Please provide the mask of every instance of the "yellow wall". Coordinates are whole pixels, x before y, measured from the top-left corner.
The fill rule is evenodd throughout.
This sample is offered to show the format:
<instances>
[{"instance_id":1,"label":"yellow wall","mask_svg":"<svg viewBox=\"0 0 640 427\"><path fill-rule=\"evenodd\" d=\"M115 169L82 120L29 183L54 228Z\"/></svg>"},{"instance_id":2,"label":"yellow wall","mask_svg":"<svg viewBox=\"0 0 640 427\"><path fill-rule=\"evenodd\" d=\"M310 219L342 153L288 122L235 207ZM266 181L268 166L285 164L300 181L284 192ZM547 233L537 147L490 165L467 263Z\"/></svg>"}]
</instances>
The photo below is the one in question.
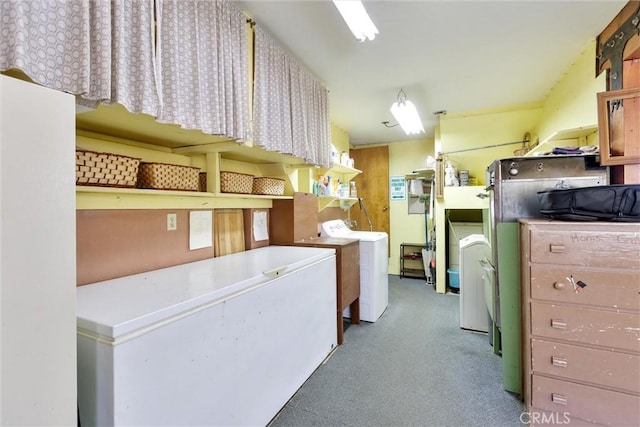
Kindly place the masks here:
<instances>
[{"instance_id":1,"label":"yellow wall","mask_svg":"<svg viewBox=\"0 0 640 427\"><path fill-rule=\"evenodd\" d=\"M399 274L399 258L400 244L404 242L409 243L425 243L425 216L418 214L408 214L408 202L406 199L401 201L390 201L390 237L389 274ZM389 144L389 176L403 176L415 169L425 168L427 156L434 156L434 141L430 139L396 142Z\"/></svg>"},{"instance_id":2,"label":"yellow wall","mask_svg":"<svg viewBox=\"0 0 640 427\"><path fill-rule=\"evenodd\" d=\"M435 148L440 152L445 153L455 151L483 147L522 140L526 132L532 133L540 119L542 110L542 103L536 103L524 105L504 107L500 109L484 110L440 116L440 146ZM495 159L513 156L515 151L523 146L518 144L490 148L485 148L457 153L443 155L445 160L449 160L460 170L468 170L471 177L476 177L478 185L485 185L485 168Z\"/></svg>"},{"instance_id":3,"label":"yellow wall","mask_svg":"<svg viewBox=\"0 0 640 427\"><path fill-rule=\"evenodd\" d=\"M554 86L545 98L539 123L536 128L536 132L542 141L557 131L597 125L597 93L606 90L606 73L602 73L599 77L595 77L595 59L596 43L594 39L585 46L583 51L576 59L565 75Z\"/></svg>"},{"instance_id":4,"label":"yellow wall","mask_svg":"<svg viewBox=\"0 0 640 427\"><path fill-rule=\"evenodd\" d=\"M349 136L347 132L335 125L331 123L331 138L333 145L337 148L338 155L344 151L349 152L350 144Z\"/></svg>"}]
</instances>

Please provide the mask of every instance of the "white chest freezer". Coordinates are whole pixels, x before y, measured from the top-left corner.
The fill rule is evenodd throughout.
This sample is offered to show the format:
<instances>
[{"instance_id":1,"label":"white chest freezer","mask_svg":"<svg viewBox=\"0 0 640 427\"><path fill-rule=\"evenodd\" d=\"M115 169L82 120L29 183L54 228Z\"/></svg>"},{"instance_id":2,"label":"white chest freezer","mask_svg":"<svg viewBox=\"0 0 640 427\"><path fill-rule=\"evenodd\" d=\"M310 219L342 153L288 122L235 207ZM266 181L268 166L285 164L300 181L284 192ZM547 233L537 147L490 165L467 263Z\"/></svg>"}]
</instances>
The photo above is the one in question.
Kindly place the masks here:
<instances>
[{"instance_id":1,"label":"white chest freezer","mask_svg":"<svg viewBox=\"0 0 640 427\"><path fill-rule=\"evenodd\" d=\"M88 285L77 288L78 369L78 397L82 426L197 425L266 425L286 403L336 345L336 278L335 249L272 246Z\"/></svg>"}]
</instances>

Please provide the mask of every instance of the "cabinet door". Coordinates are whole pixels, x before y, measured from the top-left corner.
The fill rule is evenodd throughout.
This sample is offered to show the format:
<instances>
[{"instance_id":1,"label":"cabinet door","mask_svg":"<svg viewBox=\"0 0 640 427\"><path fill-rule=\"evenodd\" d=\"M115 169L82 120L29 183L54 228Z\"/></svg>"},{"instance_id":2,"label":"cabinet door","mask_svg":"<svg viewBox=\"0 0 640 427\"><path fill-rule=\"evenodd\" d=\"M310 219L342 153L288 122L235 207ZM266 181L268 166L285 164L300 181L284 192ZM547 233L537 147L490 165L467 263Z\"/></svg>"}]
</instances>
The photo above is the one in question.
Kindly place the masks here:
<instances>
[{"instance_id":1,"label":"cabinet door","mask_svg":"<svg viewBox=\"0 0 640 427\"><path fill-rule=\"evenodd\" d=\"M221 256L243 251L245 250L244 222L242 209L218 209L214 211L214 219L215 241L214 246L215 256Z\"/></svg>"}]
</instances>

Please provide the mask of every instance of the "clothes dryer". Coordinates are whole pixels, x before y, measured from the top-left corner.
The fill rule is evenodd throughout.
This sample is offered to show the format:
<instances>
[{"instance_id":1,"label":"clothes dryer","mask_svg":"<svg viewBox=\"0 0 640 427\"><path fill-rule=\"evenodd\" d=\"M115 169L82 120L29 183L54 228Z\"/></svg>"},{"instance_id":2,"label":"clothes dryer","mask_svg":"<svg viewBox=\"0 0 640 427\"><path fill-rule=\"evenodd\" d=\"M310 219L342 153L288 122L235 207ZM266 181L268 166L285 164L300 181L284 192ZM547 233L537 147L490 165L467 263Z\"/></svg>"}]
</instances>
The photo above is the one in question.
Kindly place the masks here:
<instances>
[{"instance_id":1,"label":"clothes dryer","mask_svg":"<svg viewBox=\"0 0 640 427\"><path fill-rule=\"evenodd\" d=\"M384 232L377 232L355 231L350 229L343 220L337 220L325 221L321 226L321 236L326 237L346 238L359 240L360 296L359 300L360 308L360 319L365 321L374 322L379 318L388 306L388 234ZM344 317L351 317L348 307L344 312Z\"/></svg>"}]
</instances>

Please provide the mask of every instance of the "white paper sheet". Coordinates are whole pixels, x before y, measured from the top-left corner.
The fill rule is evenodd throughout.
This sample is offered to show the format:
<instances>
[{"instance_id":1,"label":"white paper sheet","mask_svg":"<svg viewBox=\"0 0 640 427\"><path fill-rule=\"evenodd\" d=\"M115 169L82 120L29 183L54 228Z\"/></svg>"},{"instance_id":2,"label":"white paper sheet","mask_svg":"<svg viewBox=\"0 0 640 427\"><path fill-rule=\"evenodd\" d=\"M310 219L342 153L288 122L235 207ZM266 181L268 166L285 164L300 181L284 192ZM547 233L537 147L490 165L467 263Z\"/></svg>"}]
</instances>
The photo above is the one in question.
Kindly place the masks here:
<instances>
[{"instance_id":1,"label":"white paper sheet","mask_svg":"<svg viewBox=\"0 0 640 427\"><path fill-rule=\"evenodd\" d=\"M252 214L254 215L253 222L253 234L255 242L260 241L268 240L269 236L268 234L267 213L266 211L256 211Z\"/></svg>"},{"instance_id":2,"label":"white paper sheet","mask_svg":"<svg viewBox=\"0 0 640 427\"><path fill-rule=\"evenodd\" d=\"M189 244L190 250L198 249L213 246L212 239L212 211L190 211L189 228Z\"/></svg>"}]
</instances>

